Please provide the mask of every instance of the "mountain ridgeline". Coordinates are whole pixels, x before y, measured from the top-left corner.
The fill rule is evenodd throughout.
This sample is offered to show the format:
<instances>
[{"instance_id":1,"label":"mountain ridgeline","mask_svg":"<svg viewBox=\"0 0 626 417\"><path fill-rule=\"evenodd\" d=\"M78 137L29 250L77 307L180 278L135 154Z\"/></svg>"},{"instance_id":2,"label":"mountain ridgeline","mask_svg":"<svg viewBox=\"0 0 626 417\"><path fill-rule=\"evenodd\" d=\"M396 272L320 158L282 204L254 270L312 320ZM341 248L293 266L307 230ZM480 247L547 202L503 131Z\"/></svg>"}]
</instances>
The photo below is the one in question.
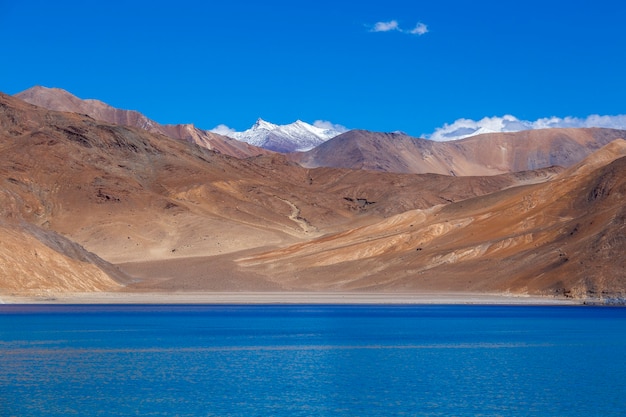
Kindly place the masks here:
<instances>
[{"instance_id":1,"label":"mountain ridgeline","mask_svg":"<svg viewBox=\"0 0 626 417\"><path fill-rule=\"evenodd\" d=\"M621 130L594 128L558 129L534 130L512 133L500 133L486 134L452 142L435 142L394 133L381 133L358 130L352 130L336 137L307 152L291 155L291 159L306 167L337 167L403 173L436 173L446 175L466 176L471 175L490 175L531 170L556 166L566 167L579 162L591 153L614 140L626 137L626 132Z\"/></svg>"},{"instance_id":2,"label":"mountain ridgeline","mask_svg":"<svg viewBox=\"0 0 626 417\"><path fill-rule=\"evenodd\" d=\"M100 101L91 99L83 100L62 89L54 88L48 88L37 86L17 94L15 97L32 104L52 110L64 112L69 112L87 115L96 120L118 125L136 127L152 133L165 135L171 138L193 143L224 154L241 158L269 153L265 150L231 138L200 129L190 124L166 125L159 124L136 111L118 109Z\"/></svg>"},{"instance_id":3,"label":"mountain ridgeline","mask_svg":"<svg viewBox=\"0 0 626 417\"><path fill-rule=\"evenodd\" d=\"M365 291L388 292L444 291L525 294L586 299L613 299L626 296L626 204L626 132L607 129L560 129L484 135L453 142L432 142L403 135L352 130L333 137L305 152L277 153L226 137L206 135L208 143L171 133L184 127L163 127L137 113L113 109L101 102L76 99L59 89L30 89L19 97L0 96L0 294L45 295L70 292L221 291Z\"/></svg>"},{"instance_id":4,"label":"mountain ridgeline","mask_svg":"<svg viewBox=\"0 0 626 417\"><path fill-rule=\"evenodd\" d=\"M82 100L61 89L40 87L34 87L15 96L27 102L52 110L85 114L97 120L115 124L137 127L152 133L159 133L174 139L184 140L230 156L242 158L275 152L287 154L288 159L308 168L328 167L415 174L432 173L461 176L476 175L491 175L559 166L566 167L574 164L613 140L626 137L626 131L604 128L573 128L534 130L511 133L490 133L450 142L435 142L398 133L383 133L360 130L346 131L319 128L301 121L281 126L260 119L249 129L243 132L231 132L229 137L199 129L191 125L161 125L137 112L117 109L97 100Z\"/></svg>"}]
</instances>

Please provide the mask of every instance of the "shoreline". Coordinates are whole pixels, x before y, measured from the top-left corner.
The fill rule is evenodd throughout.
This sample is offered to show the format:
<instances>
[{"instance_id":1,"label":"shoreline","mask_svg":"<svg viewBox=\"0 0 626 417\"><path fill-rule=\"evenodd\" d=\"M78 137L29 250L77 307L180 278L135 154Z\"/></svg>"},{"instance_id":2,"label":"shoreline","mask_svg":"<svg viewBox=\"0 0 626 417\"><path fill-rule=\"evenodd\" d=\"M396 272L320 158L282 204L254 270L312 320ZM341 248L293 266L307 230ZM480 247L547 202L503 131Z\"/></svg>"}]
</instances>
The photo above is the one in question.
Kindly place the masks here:
<instances>
[{"instance_id":1,"label":"shoreline","mask_svg":"<svg viewBox=\"0 0 626 417\"><path fill-rule=\"evenodd\" d=\"M583 305L586 300L565 299L549 297L504 294L427 292L413 293L378 293L356 292L175 292L171 293L159 292L104 292L100 293L81 293L22 295L0 295L0 304L93 304L97 305L116 304L161 304L165 305L186 304L208 304L281 305L315 304L376 305L426 305L447 304L470 305Z\"/></svg>"}]
</instances>

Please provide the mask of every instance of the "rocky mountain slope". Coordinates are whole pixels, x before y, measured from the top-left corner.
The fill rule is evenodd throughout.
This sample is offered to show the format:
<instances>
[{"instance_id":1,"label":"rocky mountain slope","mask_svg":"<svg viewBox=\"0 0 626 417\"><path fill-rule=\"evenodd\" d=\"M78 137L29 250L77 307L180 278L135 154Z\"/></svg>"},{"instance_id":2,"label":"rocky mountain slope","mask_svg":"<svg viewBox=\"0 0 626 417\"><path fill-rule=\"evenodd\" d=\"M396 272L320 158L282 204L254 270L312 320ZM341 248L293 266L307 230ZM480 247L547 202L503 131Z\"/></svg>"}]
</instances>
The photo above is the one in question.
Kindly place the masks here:
<instances>
[{"instance_id":1,"label":"rocky mountain slope","mask_svg":"<svg viewBox=\"0 0 626 417\"><path fill-rule=\"evenodd\" d=\"M123 285L132 281L130 277L112 265L86 250L78 244L52 231L26 223L15 224L0 219L0 232L2 239L0 246L0 293L5 292L11 294L33 293L43 295L56 292L84 292L120 290Z\"/></svg>"},{"instance_id":2,"label":"rocky mountain slope","mask_svg":"<svg viewBox=\"0 0 626 417\"><path fill-rule=\"evenodd\" d=\"M66 112L72 112L87 115L97 120L124 126L136 127L152 133L162 134L171 138L193 143L224 154L241 158L268 153L264 149L204 130L197 128L191 124L163 125L152 120L137 111L118 109L98 100L89 99L83 100L62 89L37 86L14 95L18 98L32 104L52 110Z\"/></svg>"},{"instance_id":3,"label":"rocky mountain slope","mask_svg":"<svg viewBox=\"0 0 626 417\"><path fill-rule=\"evenodd\" d=\"M84 115L49 111L1 94L0 100L0 218L15 230L22 230L25 225L58 233L111 263L136 262L217 256L266 247L279 247L331 231L344 230L410 209L423 208L490 192L516 184L521 178L510 176L458 179L442 176L424 177L333 169L308 170L287 162L284 157L277 155L241 160L140 129L100 122ZM16 262L11 269L2 271L6 286L19 271ZM50 268L51 283L65 272ZM2 246L8 260L15 247ZM30 237L22 249L27 252L32 245ZM264 287L262 278L253 288ZM50 283L52 290L65 288ZM68 256L62 250L58 256ZM205 282L197 285L215 285Z\"/></svg>"},{"instance_id":4,"label":"rocky mountain slope","mask_svg":"<svg viewBox=\"0 0 626 417\"><path fill-rule=\"evenodd\" d=\"M240 263L287 287L315 289L368 289L382 291L429 291L444 288L455 291L498 291L578 297L603 297L626 293L626 261L621 254L626 247L626 140L617 140L548 182L511 188L487 195L424 210L410 210L377 223L337 234L331 234L303 243L258 255L241 258Z\"/></svg>"},{"instance_id":5,"label":"rocky mountain slope","mask_svg":"<svg viewBox=\"0 0 626 417\"><path fill-rule=\"evenodd\" d=\"M97 100L82 100L63 90L40 87L34 87L15 96L30 103L53 110L86 114L97 120L120 125L138 127L149 132L162 134L172 138L187 141L227 155L242 158L270 153L274 151L288 154L288 159L308 168L331 167L401 173L435 173L444 175L465 176L495 175L504 173L525 171L553 166L569 166L578 162L601 147L618 138L626 138L626 131L602 128L532 130L510 133L497 133L480 135L457 141L437 142L412 137L398 133L383 133L355 130L343 133L330 129L322 129L300 121L284 126L275 125L259 119L251 129L231 134L232 138L199 129L191 125L160 125L137 112L117 109Z\"/></svg>"},{"instance_id":6,"label":"rocky mountain slope","mask_svg":"<svg viewBox=\"0 0 626 417\"><path fill-rule=\"evenodd\" d=\"M163 125L156 122L136 111L115 108L101 101L92 99L81 99L62 89L36 86L15 95L18 98L32 104L52 110L85 114L97 120L119 125L137 127L152 133L160 133L172 138L186 141L235 157L242 158L264 154L274 151L284 153L308 150L343 132L337 130L320 128L299 120L287 125L276 125L260 119L248 130L241 132L232 132L226 136L197 128L191 124Z\"/></svg>"},{"instance_id":7,"label":"rocky mountain slope","mask_svg":"<svg viewBox=\"0 0 626 417\"><path fill-rule=\"evenodd\" d=\"M564 171L556 168L491 176L416 175L331 168L304 169L278 154L239 159L141 129L102 122L81 114L53 112L0 93L0 293L89 291L324 290L400 291L413 290L510 292L566 296L611 296L625 294L626 279L620 254L626 249L623 204L626 172L623 141L618 141Z\"/></svg>"},{"instance_id":8,"label":"rocky mountain slope","mask_svg":"<svg viewBox=\"0 0 626 417\"><path fill-rule=\"evenodd\" d=\"M491 175L508 172L515 172L555 166L569 166L578 162L601 147L618 138L626 138L626 131L608 129L591 128L587 129L553 129L479 135L458 141L444 142L437 142L416 138L401 134L378 133L359 130L350 131L336 137L307 152L289 155L291 159L306 167L337 167L405 173L435 173L460 176L473 175Z\"/></svg>"}]
</instances>

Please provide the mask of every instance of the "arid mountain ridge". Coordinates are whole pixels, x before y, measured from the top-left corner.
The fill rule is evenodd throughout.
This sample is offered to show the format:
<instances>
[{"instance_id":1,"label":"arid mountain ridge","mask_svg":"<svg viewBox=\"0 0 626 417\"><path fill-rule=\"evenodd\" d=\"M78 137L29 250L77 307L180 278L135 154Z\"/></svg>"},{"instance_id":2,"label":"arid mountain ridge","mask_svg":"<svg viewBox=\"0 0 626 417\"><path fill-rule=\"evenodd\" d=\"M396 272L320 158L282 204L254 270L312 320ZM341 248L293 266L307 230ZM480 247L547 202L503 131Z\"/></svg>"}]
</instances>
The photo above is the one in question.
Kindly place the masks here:
<instances>
[{"instance_id":1,"label":"arid mountain ridge","mask_svg":"<svg viewBox=\"0 0 626 417\"><path fill-rule=\"evenodd\" d=\"M268 153L262 149L228 137L200 129L190 124L165 125L157 123L136 111L115 108L99 100L89 99L83 100L62 89L36 86L17 94L16 97L29 103L51 110L84 114L97 120L119 125L135 127L154 133L162 134L171 138L182 140L199 145L218 152L237 157L245 157Z\"/></svg>"},{"instance_id":2,"label":"arid mountain ridge","mask_svg":"<svg viewBox=\"0 0 626 417\"><path fill-rule=\"evenodd\" d=\"M594 151L616 139L626 137L625 131L601 128L557 129L534 130L512 133L485 134L457 141L447 142L436 142L402 134L352 130L337 136L308 151L287 153L289 159L307 168L328 167L417 174L430 173L459 176L490 175L531 170L553 166L569 166L578 162ZM284 144L285 138L281 137L282 145L278 147L269 140L270 148L264 149L188 125L162 125L135 111L117 109L97 100L81 100L64 90L55 88L33 87L15 96L32 104L52 110L85 114L97 120L120 125L137 127L153 133L160 133L172 138L188 141L231 156L242 158L270 153L270 149L293 149L296 145Z\"/></svg>"},{"instance_id":3,"label":"arid mountain ridge","mask_svg":"<svg viewBox=\"0 0 626 417\"><path fill-rule=\"evenodd\" d=\"M357 130L350 131L334 138L307 152L290 156L293 160L306 167L338 167L404 173L433 173L459 176L490 175L531 170L553 166L562 166L566 167L579 162L591 153L616 139L626 137L626 131L600 128L588 128L584 129L555 129L533 130L511 133L484 134L457 141L439 142L410 137L402 134L373 132Z\"/></svg>"},{"instance_id":4,"label":"arid mountain ridge","mask_svg":"<svg viewBox=\"0 0 626 417\"><path fill-rule=\"evenodd\" d=\"M105 122L86 115L49 110L0 94L0 226L3 238L0 248L0 293L46 293L74 291L218 291L263 290L456 291L528 294L576 297L620 297L626 294L625 265L621 255L626 247L624 196L626 189L626 142L617 140L602 148L602 142L618 131L573 129L566 140L561 132L543 132L567 151L569 160L579 159L569 146L570 141L589 147L584 162L566 164L568 169L553 168L496 175L500 168L486 167L489 176L419 175L324 167L304 168L290 161L291 155L269 154L241 159L143 129ZM460 175L480 166L478 157L462 167L458 159L449 164Z\"/></svg>"},{"instance_id":5,"label":"arid mountain ridge","mask_svg":"<svg viewBox=\"0 0 626 417\"><path fill-rule=\"evenodd\" d=\"M408 211L372 225L241 260L244 265L265 266L278 281L292 283L296 288L305 283L316 289L336 285L340 288L384 290L393 289L399 291L448 289L454 291L491 291L495 288L514 293L549 293L577 297L600 297L624 293L626 263L620 253L626 244L626 208L623 203L626 192L626 140L617 140L577 165L545 182L506 189L491 194L425 210ZM347 277L338 284L333 278L327 280L313 279L312 273L322 277Z\"/></svg>"}]
</instances>

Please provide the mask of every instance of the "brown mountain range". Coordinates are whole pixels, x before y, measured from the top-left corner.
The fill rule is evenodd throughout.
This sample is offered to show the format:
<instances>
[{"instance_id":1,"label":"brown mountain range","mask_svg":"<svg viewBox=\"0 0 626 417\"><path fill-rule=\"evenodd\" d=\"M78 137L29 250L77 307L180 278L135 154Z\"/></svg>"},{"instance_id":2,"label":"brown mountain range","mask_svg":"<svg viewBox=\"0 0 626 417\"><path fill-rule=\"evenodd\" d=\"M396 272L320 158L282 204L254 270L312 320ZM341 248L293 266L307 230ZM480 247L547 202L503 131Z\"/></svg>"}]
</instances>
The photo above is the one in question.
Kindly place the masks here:
<instances>
[{"instance_id":1,"label":"brown mountain range","mask_svg":"<svg viewBox=\"0 0 626 417\"><path fill-rule=\"evenodd\" d=\"M338 167L404 173L433 173L462 176L475 175L489 175L538 169L557 165L567 167L580 161L601 147L618 138L626 138L626 131L611 129L592 128L588 129L559 129L533 130L511 133L497 133L480 135L462 140L447 142L437 142L411 137L403 134L381 133L358 130L349 131L330 140L307 152L291 155L291 159L306 167Z\"/></svg>"},{"instance_id":2,"label":"brown mountain range","mask_svg":"<svg viewBox=\"0 0 626 417\"><path fill-rule=\"evenodd\" d=\"M330 168L305 169L276 154L242 160L137 128L106 123L84 115L50 111L0 93L0 293L51 293L67 291L302 290L457 290L583 296L617 296L626 293L625 265L618 255L626 249L623 204L626 176L623 141L617 141L577 166L482 177L456 177L448 175L415 175Z\"/></svg>"},{"instance_id":3,"label":"brown mountain range","mask_svg":"<svg viewBox=\"0 0 626 417\"><path fill-rule=\"evenodd\" d=\"M242 258L239 263L259 271L266 270L267 276L284 286L316 288L391 290L435 290L443 288L455 291L492 291L496 289L518 293L561 294L580 297L623 294L626 289L626 261L621 254L626 245L626 140L616 140L582 162L547 182L511 188L491 194L425 210L408 211L374 224L258 255Z\"/></svg>"},{"instance_id":4,"label":"brown mountain range","mask_svg":"<svg viewBox=\"0 0 626 417\"><path fill-rule=\"evenodd\" d=\"M271 153L268 151L231 138L200 129L190 124L162 125L133 110L126 110L115 108L99 100L89 99L83 100L62 89L36 86L15 95L18 98L32 104L51 110L84 114L97 120L119 125L135 127L154 133L162 134L171 138L190 142L224 154L241 158Z\"/></svg>"},{"instance_id":5,"label":"brown mountain range","mask_svg":"<svg viewBox=\"0 0 626 417\"><path fill-rule=\"evenodd\" d=\"M603 146L616 139L626 137L626 131L600 128L585 129L551 129L481 135L453 142L437 142L408 136L404 134L369 132L361 130L353 130L340 135L307 152L287 154L289 159L307 168L328 167L417 174L428 173L461 176L480 176L525 171L554 166L567 167L580 161ZM272 152L239 141L196 128L192 125L162 125L135 111L117 109L97 100L83 100L62 89L41 87L37 86L17 94L16 97L32 104L52 110L85 114L97 120L119 125L137 127L152 133L159 133L175 139L187 141L227 155L244 158Z\"/></svg>"}]
</instances>

